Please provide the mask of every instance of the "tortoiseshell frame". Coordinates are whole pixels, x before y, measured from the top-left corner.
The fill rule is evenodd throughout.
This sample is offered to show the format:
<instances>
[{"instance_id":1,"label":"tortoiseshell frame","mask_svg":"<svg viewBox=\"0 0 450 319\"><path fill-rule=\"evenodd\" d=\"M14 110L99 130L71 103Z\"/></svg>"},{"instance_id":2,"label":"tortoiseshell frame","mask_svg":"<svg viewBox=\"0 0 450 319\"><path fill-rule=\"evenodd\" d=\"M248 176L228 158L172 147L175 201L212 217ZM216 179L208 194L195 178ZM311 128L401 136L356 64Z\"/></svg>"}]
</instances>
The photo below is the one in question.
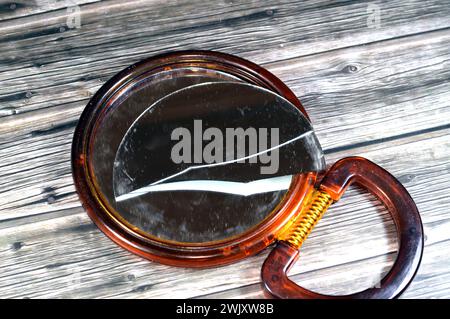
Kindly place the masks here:
<instances>
[{"instance_id":1,"label":"tortoiseshell frame","mask_svg":"<svg viewBox=\"0 0 450 319\"><path fill-rule=\"evenodd\" d=\"M207 51L181 51L154 57L140 62L127 68L108 81L92 98L82 114L75 132L72 148L72 163L75 185L82 204L95 224L111 239L124 248L142 257L168 265L187 267L207 267L227 264L257 253L275 241L276 235L293 216L306 195L314 186L318 172L313 172L296 175L282 203L262 222L243 234L229 239L204 244L169 242L143 234L120 219L99 191L93 172L90 156L92 141L95 136L95 122L111 105L112 96L127 94L127 88L140 78L151 75L162 70L166 71L179 68L196 67L216 70L230 74L244 81L273 91L290 101L294 105L308 117L300 102L289 88L275 76L262 67L243 59L222 53Z\"/></svg>"},{"instance_id":2,"label":"tortoiseshell frame","mask_svg":"<svg viewBox=\"0 0 450 319\"><path fill-rule=\"evenodd\" d=\"M82 114L74 135L72 150L72 163L75 185L83 206L97 226L110 238L120 246L144 258L166 264L185 267L209 267L227 264L257 253L273 243L288 221L296 215L305 198L315 188L318 177L317 171L296 175L285 198L275 211L261 223L242 235L225 240L204 244L172 243L143 235L122 221L113 213L113 209L103 198L96 185L90 162L90 150L95 122L111 104L110 98L117 94L126 94L124 87L131 84L142 76L148 76L162 70L190 67L208 68L231 74L247 82L273 91L287 99L308 117L300 102L289 88L275 76L263 68L246 60L222 53L207 51L181 51L161 55L142 61L127 68L108 81L93 97ZM347 158L338 162L330 169L320 185L320 189L330 194L337 201L349 185L356 182L375 194L386 206L394 219L399 236L400 248L395 265L383 280L380 289L375 288L347 296L328 296L315 293L300 287L288 279L287 272L298 257L298 251L283 242L279 242L263 265L262 278L265 286L272 295L281 298L392 298L398 296L412 280L419 265L423 248L423 231L420 216L414 203L406 190L392 175L373 163L363 158Z\"/></svg>"}]
</instances>

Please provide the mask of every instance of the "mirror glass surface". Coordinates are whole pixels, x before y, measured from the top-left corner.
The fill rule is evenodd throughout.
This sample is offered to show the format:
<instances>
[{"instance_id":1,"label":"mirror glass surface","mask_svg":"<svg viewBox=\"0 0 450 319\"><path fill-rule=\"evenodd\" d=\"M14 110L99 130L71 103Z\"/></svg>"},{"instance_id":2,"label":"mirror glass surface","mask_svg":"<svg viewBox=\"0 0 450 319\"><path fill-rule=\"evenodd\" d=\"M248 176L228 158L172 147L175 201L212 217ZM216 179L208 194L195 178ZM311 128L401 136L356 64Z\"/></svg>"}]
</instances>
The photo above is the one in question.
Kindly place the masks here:
<instances>
[{"instance_id":1,"label":"mirror glass surface","mask_svg":"<svg viewBox=\"0 0 450 319\"><path fill-rule=\"evenodd\" d=\"M162 72L135 85L113 103L97 123L93 141L90 161L97 186L105 199L125 221L142 232L162 240L189 243L203 243L227 239L241 234L257 226L276 210L286 194L294 174L322 170L325 164L320 146L309 122L295 106L278 95L263 88L248 84L232 76L220 72L200 69Z\"/></svg>"}]
</instances>

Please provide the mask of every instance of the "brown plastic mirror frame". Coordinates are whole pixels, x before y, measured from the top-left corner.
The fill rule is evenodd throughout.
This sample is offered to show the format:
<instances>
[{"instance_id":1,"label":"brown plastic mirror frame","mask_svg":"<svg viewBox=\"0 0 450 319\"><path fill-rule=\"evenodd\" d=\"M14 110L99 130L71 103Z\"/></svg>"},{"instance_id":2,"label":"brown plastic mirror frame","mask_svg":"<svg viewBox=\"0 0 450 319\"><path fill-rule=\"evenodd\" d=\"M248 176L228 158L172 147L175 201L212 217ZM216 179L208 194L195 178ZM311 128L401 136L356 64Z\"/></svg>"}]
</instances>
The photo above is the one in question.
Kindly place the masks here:
<instances>
[{"instance_id":1,"label":"brown plastic mirror frame","mask_svg":"<svg viewBox=\"0 0 450 319\"><path fill-rule=\"evenodd\" d=\"M161 55L142 61L123 70L102 86L90 101L82 114L74 135L72 150L72 164L75 186L84 207L95 224L111 239L124 248L142 257L165 264L184 267L210 267L228 264L257 253L278 240L279 242L264 264L262 272L263 282L272 295L281 298L335 298L308 291L298 286L288 279L286 273L298 256L298 248L331 203L339 199L349 184L356 182L375 194L386 206L392 215L396 225L400 243L398 257L394 266L383 281L381 289L372 289L343 298L392 298L398 296L412 280L420 262L423 248L423 232L420 216L414 203L406 190L394 177L378 166L362 158L350 158L339 161L328 172L322 181L316 172L295 175L287 194L282 202L263 222L241 235L203 245L195 243L173 243L144 234L124 221L120 217L102 196L93 174L90 156L95 135L95 121L106 112L114 100L126 94L126 88L142 78L157 72L189 67L213 69L230 74L248 83L260 86L276 93L291 102L307 117L305 110L293 92L281 81L265 69L249 61L223 53L206 51L181 51ZM318 194L324 206L319 209L314 202Z\"/></svg>"}]
</instances>

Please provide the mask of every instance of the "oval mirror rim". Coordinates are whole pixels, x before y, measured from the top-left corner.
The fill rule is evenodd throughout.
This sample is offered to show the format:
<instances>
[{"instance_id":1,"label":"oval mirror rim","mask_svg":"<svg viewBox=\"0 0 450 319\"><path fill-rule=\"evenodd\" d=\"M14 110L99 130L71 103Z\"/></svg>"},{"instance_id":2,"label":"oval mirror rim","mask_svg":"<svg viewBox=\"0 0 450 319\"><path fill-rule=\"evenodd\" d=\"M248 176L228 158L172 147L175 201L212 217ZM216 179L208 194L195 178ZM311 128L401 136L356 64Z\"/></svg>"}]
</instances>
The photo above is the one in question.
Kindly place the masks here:
<instances>
[{"instance_id":1,"label":"oval mirror rim","mask_svg":"<svg viewBox=\"0 0 450 319\"><path fill-rule=\"evenodd\" d=\"M272 243L275 239L277 234L292 217L306 195L313 189L317 176L317 172L295 175L287 194L276 210L270 214L261 223L240 235L206 244L172 242L143 234L116 218L110 206L99 193L91 174L92 166L89 161L91 138L95 133L93 129L96 122L111 104L111 98L118 94L126 94L126 88L132 86L142 74L150 75L163 70L185 67L201 67L229 73L242 79L248 83L257 85L275 92L289 101L308 117L302 105L293 92L277 77L265 69L249 61L227 54L210 51L179 51L148 58L130 66L117 74L103 85L91 99L82 114L75 131L72 146L72 170L76 190L83 206L94 223L111 239L122 247L144 258L166 264L187 267L207 267L227 264L257 253Z\"/></svg>"}]
</instances>

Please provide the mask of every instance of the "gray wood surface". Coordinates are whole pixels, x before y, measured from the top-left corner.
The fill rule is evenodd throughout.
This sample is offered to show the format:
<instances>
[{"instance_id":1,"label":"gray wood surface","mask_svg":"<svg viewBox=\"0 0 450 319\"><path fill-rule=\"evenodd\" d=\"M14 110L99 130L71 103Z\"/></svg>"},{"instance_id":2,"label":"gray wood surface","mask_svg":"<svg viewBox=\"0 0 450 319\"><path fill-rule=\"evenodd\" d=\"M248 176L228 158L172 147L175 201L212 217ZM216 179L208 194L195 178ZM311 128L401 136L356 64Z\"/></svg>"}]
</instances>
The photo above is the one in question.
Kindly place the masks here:
<instances>
[{"instance_id":1,"label":"gray wood surface","mask_svg":"<svg viewBox=\"0 0 450 319\"><path fill-rule=\"evenodd\" d=\"M450 298L450 1L373 1L369 2L291 1L41 1L0 2L0 298L46 297L98 298L205 297L248 298L263 297L259 275L261 265L269 250L229 266L198 270L169 267L141 259L116 246L95 227L81 207L74 190L70 165L70 150L73 131L79 116L90 97L111 76L130 64L157 53L183 49L211 49L239 55L265 66L288 84L305 105L325 151L328 164L346 155L362 155L385 167L404 183L418 205L425 226L426 244L422 265L414 281L404 294L404 298ZM304 246L301 258L291 271L292 278L306 287L325 293L348 293L372 286L392 265L397 247L395 229L389 215L373 197L357 189L350 189L341 201L335 204L316 228ZM68 28L69 10L79 4L81 28ZM380 28L370 28L368 7L375 4L380 10Z\"/></svg>"}]
</instances>

